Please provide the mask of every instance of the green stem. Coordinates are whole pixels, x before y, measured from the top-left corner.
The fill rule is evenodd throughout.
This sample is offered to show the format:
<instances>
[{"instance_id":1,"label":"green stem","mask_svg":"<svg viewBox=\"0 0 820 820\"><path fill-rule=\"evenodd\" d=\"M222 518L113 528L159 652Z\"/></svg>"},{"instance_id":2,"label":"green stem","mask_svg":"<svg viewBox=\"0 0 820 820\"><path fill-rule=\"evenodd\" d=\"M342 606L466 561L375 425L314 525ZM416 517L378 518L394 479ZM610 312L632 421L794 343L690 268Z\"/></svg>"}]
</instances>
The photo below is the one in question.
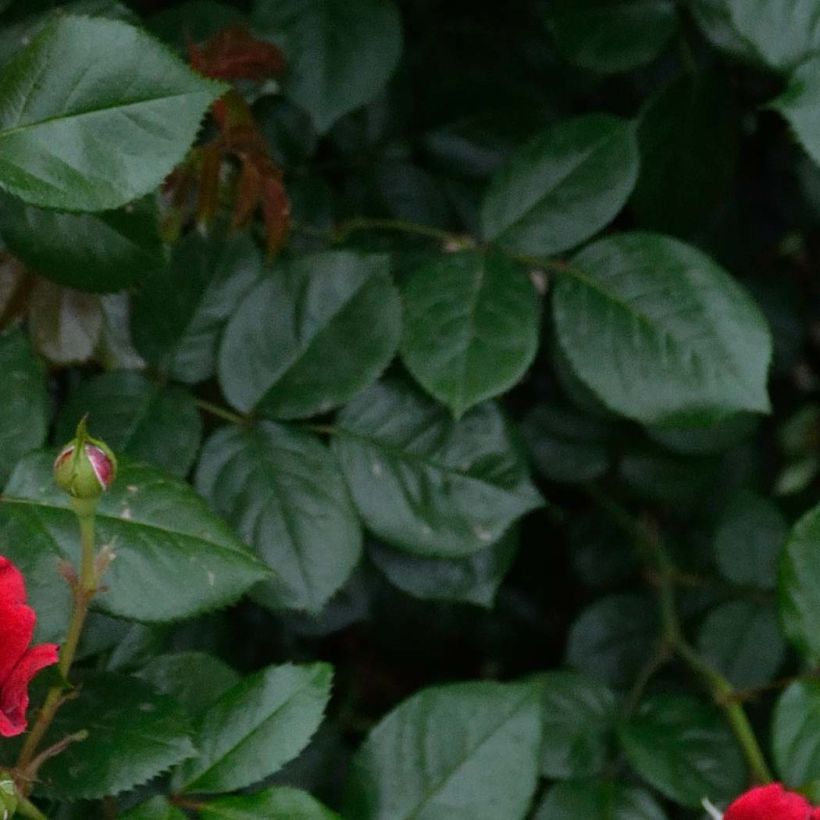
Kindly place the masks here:
<instances>
[{"instance_id":1,"label":"green stem","mask_svg":"<svg viewBox=\"0 0 820 820\"><path fill-rule=\"evenodd\" d=\"M772 776L759 744L743 707L737 700L734 687L720 672L712 667L686 640L677 611L674 579L676 570L659 536L655 533L650 533L636 522L630 514L614 501L606 496L597 487L589 486L586 491L612 517L615 522L633 537L643 559L656 569L662 626L665 645L684 661L703 682L718 706L722 709L748 764L750 770L756 782L767 783L772 782Z\"/></svg>"},{"instance_id":2,"label":"green stem","mask_svg":"<svg viewBox=\"0 0 820 820\"><path fill-rule=\"evenodd\" d=\"M18 795L18 800L17 813L32 820L48 820L45 814L43 813L33 804L27 799L27 798Z\"/></svg>"},{"instance_id":3,"label":"green stem","mask_svg":"<svg viewBox=\"0 0 820 820\"><path fill-rule=\"evenodd\" d=\"M65 641L60 651L58 669L63 680L63 684L52 686L49 690L35 722L23 745L16 766L17 771L24 775L21 790L26 795L36 775L32 765L38 748L63 702L64 685L68 683L69 675L88 612L90 603L96 592L98 581L95 565L95 521L93 507L74 505L80 527L81 545L81 562L79 578L74 582L74 605Z\"/></svg>"},{"instance_id":4,"label":"green stem","mask_svg":"<svg viewBox=\"0 0 820 820\"><path fill-rule=\"evenodd\" d=\"M244 416L221 406L199 398L195 400L196 406L204 411L218 418L220 418L230 423L238 425L245 425L249 419Z\"/></svg>"}]
</instances>

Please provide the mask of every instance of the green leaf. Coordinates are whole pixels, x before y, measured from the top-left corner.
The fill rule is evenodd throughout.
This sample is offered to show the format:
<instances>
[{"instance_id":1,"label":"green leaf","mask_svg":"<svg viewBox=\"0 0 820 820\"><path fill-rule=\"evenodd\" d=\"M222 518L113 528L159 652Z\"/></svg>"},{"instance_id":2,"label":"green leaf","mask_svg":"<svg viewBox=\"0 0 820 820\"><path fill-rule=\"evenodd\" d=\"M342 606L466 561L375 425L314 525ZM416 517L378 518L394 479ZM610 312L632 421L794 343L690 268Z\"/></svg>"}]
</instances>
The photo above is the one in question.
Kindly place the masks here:
<instances>
[{"instance_id":1,"label":"green leaf","mask_svg":"<svg viewBox=\"0 0 820 820\"><path fill-rule=\"evenodd\" d=\"M150 36L128 24L115 20L62 16L49 25L4 68L0 96L0 187L37 206L73 211L92 211L116 208L155 189L184 156L194 138L205 110L223 92L223 85L200 78Z\"/></svg>"},{"instance_id":2,"label":"green leaf","mask_svg":"<svg viewBox=\"0 0 820 820\"><path fill-rule=\"evenodd\" d=\"M0 233L7 247L30 267L55 282L85 291L112 292L127 288L146 273L165 264L164 249L158 233L156 209L152 201L142 200L120 210L94 214L74 214L51 211L27 205L4 194L0 200Z\"/></svg>"},{"instance_id":3,"label":"green leaf","mask_svg":"<svg viewBox=\"0 0 820 820\"><path fill-rule=\"evenodd\" d=\"M139 372L123 370L103 374L83 382L71 395L62 408L57 422L55 437L58 443L66 442L73 438L77 423L84 415L89 414L89 426L94 436L103 440L119 455L127 455L134 459L151 463L174 475L183 477L189 472L198 452L202 435L202 420L193 398L189 392L177 386L164 387L149 381Z\"/></svg>"},{"instance_id":4,"label":"green leaf","mask_svg":"<svg viewBox=\"0 0 820 820\"><path fill-rule=\"evenodd\" d=\"M95 674L82 681L79 697L67 700L58 713L44 743L44 749L71 734L84 730L90 732L87 740L71 744L65 751L48 761L40 771L43 786L48 793L70 800L98 798L132 789L197 753L190 739L190 727L185 716L172 699L155 693L148 684L131 677L109 674Z\"/></svg>"},{"instance_id":5,"label":"green leaf","mask_svg":"<svg viewBox=\"0 0 820 820\"><path fill-rule=\"evenodd\" d=\"M632 191L638 175L639 159L635 124L609 115L594 114L557 123L518 151L493 177L484 201L481 215L484 236L513 252L534 255L550 255L572 248L589 238L611 222L624 205Z\"/></svg>"},{"instance_id":6,"label":"green leaf","mask_svg":"<svg viewBox=\"0 0 820 820\"><path fill-rule=\"evenodd\" d=\"M557 48L570 61L576 65L602 73L625 72L654 60L664 48L677 27L677 14L674 4L666 0L552 0L547 10L547 22L554 36Z\"/></svg>"},{"instance_id":7,"label":"green leaf","mask_svg":"<svg viewBox=\"0 0 820 820\"><path fill-rule=\"evenodd\" d=\"M750 46L763 62L770 67L782 71L789 71L820 50L820 32L818 8L814 0L723 0L729 10L731 25L741 39Z\"/></svg>"},{"instance_id":8,"label":"green leaf","mask_svg":"<svg viewBox=\"0 0 820 820\"><path fill-rule=\"evenodd\" d=\"M512 564L518 549L518 534L510 531L494 544L465 557L448 559L420 557L377 544L370 544L369 557L393 585L415 597L430 600L462 601L489 608L493 607L497 591Z\"/></svg>"},{"instance_id":9,"label":"green leaf","mask_svg":"<svg viewBox=\"0 0 820 820\"><path fill-rule=\"evenodd\" d=\"M95 599L95 605L111 615L148 622L159 622L184 618L231 603L255 583L267 577L267 570L251 555L223 521L212 513L203 500L186 484L146 465L121 460L119 477L109 492L102 497L96 517L98 544L110 546L116 556L105 577L105 588ZM66 497L52 481L53 452L38 452L25 457L15 470L0 501L0 539L4 544L4 553L13 560L40 568L30 596L37 611L42 606L47 610L64 601L64 582L55 570L58 559L69 559L74 566L79 566L77 521Z\"/></svg>"},{"instance_id":10,"label":"green leaf","mask_svg":"<svg viewBox=\"0 0 820 820\"><path fill-rule=\"evenodd\" d=\"M652 796L645 790L615 782L595 780L566 782L554 785L549 791L534 816L533 820L603 820L666 820L666 815Z\"/></svg>"},{"instance_id":11,"label":"green leaf","mask_svg":"<svg viewBox=\"0 0 820 820\"><path fill-rule=\"evenodd\" d=\"M449 407L457 417L482 400L498 395L513 386L530 366L538 347L540 307L535 289L522 268L501 254L466 251L444 256L414 272L403 287L404 327L401 350L403 360L409 371L429 393Z\"/></svg>"},{"instance_id":12,"label":"green leaf","mask_svg":"<svg viewBox=\"0 0 820 820\"><path fill-rule=\"evenodd\" d=\"M651 647L659 638L659 622L657 609L652 601L641 595L624 593L608 595L585 608L571 627L568 638L566 656L567 663L594 678L618 687L625 687L631 684L646 660L647 647Z\"/></svg>"},{"instance_id":13,"label":"green leaf","mask_svg":"<svg viewBox=\"0 0 820 820\"><path fill-rule=\"evenodd\" d=\"M360 820L456 820L491 820L524 817L536 785L541 738L540 711L541 688L537 683L505 684L490 682L472 682L424 689L399 705L373 729L353 760L345 803L345 815Z\"/></svg>"},{"instance_id":14,"label":"green leaf","mask_svg":"<svg viewBox=\"0 0 820 820\"><path fill-rule=\"evenodd\" d=\"M451 558L468 555L495 543L519 517L541 505L541 498L530 482L525 465L513 443L509 429L499 409L491 403L481 404L456 423L443 408L398 381L380 382L363 392L340 413L334 431L334 447L354 500L369 529L392 546L421 556Z\"/></svg>"},{"instance_id":15,"label":"green leaf","mask_svg":"<svg viewBox=\"0 0 820 820\"><path fill-rule=\"evenodd\" d=\"M717 207L729 191L734 172L737 149L738 133L736 108L728 81L723 74L703 72L679 77L650 99L640 115L638 132L641 160L641 169L631 202L642 227L687 237L713 221Z\"/></svg>"},{"instance_id":16,"label":"green leaf","mask_svg":"<svg viewBox=\"0 0 820 820\"><path fill-rule=\"evenodd\" d=\"M714 802L731 799L741 792L745 783L744 761L736 741L720 711L692 697L680 695L657 695L646 700L634 716L621 729L621 738L628 761L645 780L673 801L694 808L700 808L703 797L707 796Z\"/></svg>"},{"instance_id":17,"label":"green leaf","mask_svg":"<svg viewBox=\"0 0 820 820\"><path fill-rule=\"evenodd\" d=\"M800 143L815 163L820 164L820 108L820 55L807 61L801 65L791 74L784 92L769 104L771 108L779 112L788 122Z\"/></svg>"},{"instance_id":18,"label":"green leaf","mask_svg":"<svg viewBox=\"0 0 820 820\"><path fill-rule=\"evenodd\" d=\"M766 322L752 298L714 262L690 245L656 234L632 233L605 238L579 252L556 283L552 309L559 341L577 376L614 411L644 423L677 426L703 426L740 410L763 413L771 411L765 384L771 356L771 339Z\"/></svg>"},{"instance_id":19,"label":"green leaf","mask_svg":"<svg viewBox=\"0 0 820 820\"><path fill-rule=\"evenodd\" d=\"M558 405L538 404L522 421L522 431L527 442L532 459L539 472L550 480L563 483L588 482L606 473L610 465L610 451L611 426L598 419L583 415L577 409Z\"/></svg>"},{"instance_id":20,"label":"green leaf","mask_svg":"<svg viewBox=\"0 0 820 820\"><path fill-rule=\"evenodd\" d=\"M757 63L760 59L751 43L745 40L736 29L733 23L728 0L693 0L689 7L694 17L705 35L712 44L739 60L749 63Z\"/></svg>"},{"instance_id":21,"label":"green leaf","mask_svg":"<svg viewBox=\"0 0 820 820\"><path fill-rule=\"evenodd\" d=\"M734 499L722 516L715 534L715 556L719 570L724 577L738 585L772 589L776 586L779 556L788 536L788 527L784 516L773 502L750 492L745 492Z\"/></svg>"},{"instance_id":22,"label":"green leaf","mask_svg":"<svg viewBox=\"0 0 820 820\"><path fill-rule=\"evenodd\" d=\"M772 717L772 753L778 773L787 786L798 788L820 779L820 737L813 729L820 717L820 683L799 681L791 684L779 697Z\"/></svg>"},{"instance_id":23,"label":"green leaf","mask_svg":"<svg viewBox=\"0 0 820 820\"><path fill-rule=\"evenodd\" d=\"M278 771L284 764L298 755L310 740L320 723L330 695L333 670L328 664L317 663L303 666L286 665L269 667L243 680L211 705L201 721L196 738L199 754L178 769L174 778L174 788L184 791L203 793L227 792L246 787Z\"/></svg>"},{"instance_id":24,"label":"green leaf","mask_svg":"<svg viewBox=\"0 0 820 820\"><path fill-rule=\"evenodd\" d=\"M201 717L206 711L209 705L240 681L240 676L234 669L214 656L202 652L187 651L153 657L136 675L151 684L159 693L169 695L182 706L190 717L195 719Z\"/></svg>"},{"instance_id":25,"label":"green leaf","mask_svg":"<svg viewBox=\"0 0 820 820\"><path fill-rule=\"evenodd\" d=\"M551 671L539 678L543 684L545 693L543 718L545 742L541 761L541 775L551 779L575 779L594 776L602 773L610 759L615 726L618 717L616 697L608 687L577 673L566 671Z\"/></svg>"},{"instance_id":26,"label":"green leaf","mask_svg":"<svg viewBox=\"0 0 820 820\"><path fill-rule=\"evenodd\" d=\"M792 529L781 557L778 584L778 594L782 624L787 638L805 655L812 660L820 659L820 507L815 507L798 521Z\"/></svg>"},{"instance_id":27,"label":"green leaf","mask_svg":"<svg viewBox=\"0 0 820 820\"><path fill-rule=\"evenodd\" d=\"M170 378L186 383L200 382L214 376L219 339L228 319L263 271L261 253L251 238L243 233L225 239L215 230L206 238L192 231L175 246L167 269L154 268L133 300L132 329L135 345L145 359Z\"/></svg>"},{"instance_id":28,"label":"green leaf","mask_svg":"<svg viewBox=\"0 0 820 820\"><path fill-rule=\"evenodd\" d=\"M306 792L287 786L279 786L252 795L232 796L220 798L205 803L199 811L202 820L338 820L338 815L327 808Z\"/></svg>"},{"instance_id":29,"label":"green leaf","mask_svg":"<svg viewBox=\"0 0 820 820\"><path fill-rule=\"evenodd\" d=\"M316 614L347 579L360 559L362 544L361 528L336 460L326 447L310 435L269 422L263 422L250 429L226 427L213 434L204 448L196 475L196 485L200 493L235 526L237 531L276 572L271 579L254 590L255 599L274 608L302 609Z\"/></svg>"},{"instance_id":30,"label":"green leaf","mask_svg":"<svg viewBox=\"0 0 820 820\"><path fill-rule=\"evenodd\" d=\"M763 686L774 678L785 658L786 648L780 629L776 610L773 606L755 601L736 600L725 603L711 611L704 621L699 632L697 646L701 655L736 687L745 689Z\"/></svg>"},{"instance_id":31,"label":"green leaf","mask_svg":"<svg viewBox=\"0 0 820 820\"><path fill-rule=\"evenodd\" d=\"M186 815L170 803L167 798L161 796L157 796L119 815L122 820L186 820Z\"/></svg>"},{"instance_id":32,"label":"green leaf","mask_svg":"<svg viewBox=\"0 0 820 820\"><path fill-rule=\"evenodd\" d=\"M343 403L374 381L394 356L400 337L400 300L389 274L388 257L342 251L323 253L305 257L275 270L249 292L233 315L225 331L219 355L219 380L228 401L241 411L253 410L274 418L301 418L328 411Z\"/></svg>"},{"instance_id":33,"label":"green leaf","mask_svg":"<svg viewBox=\"0 0 820 820\"><path fill-rule=\"evenodd\" d=\"M275 3L256 0L252 20L256 29L279 40L289 63L284 85L284 95L311 114L318 132L324 133L343 115L373 100L385 86L397 64L402 48L401 22L397 7L389 0L279 0Z\"/></svg>"},{"instance_id":34,"label":"green leaf","mask_svg":"<svg viewBox=\"0 0 820 820\"><path fill-rule=\"evenodd\" d=\"M0 485L6 482L18 460L27 452L42 446L46 437L50 410L44 368L33 354L28 341L20 331L12 331L0 336Z\"/></svg>"}]
</instances>

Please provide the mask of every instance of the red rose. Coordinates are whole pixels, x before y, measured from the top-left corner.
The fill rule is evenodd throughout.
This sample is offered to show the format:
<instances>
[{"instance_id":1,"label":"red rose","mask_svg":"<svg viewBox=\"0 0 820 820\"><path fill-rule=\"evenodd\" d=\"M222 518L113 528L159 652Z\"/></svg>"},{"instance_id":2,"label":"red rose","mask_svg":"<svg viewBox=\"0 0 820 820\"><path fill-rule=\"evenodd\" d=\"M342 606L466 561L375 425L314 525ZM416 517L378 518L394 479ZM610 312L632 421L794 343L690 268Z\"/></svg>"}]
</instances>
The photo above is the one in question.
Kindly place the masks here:
<instances>
[{"instance_id":1,"label":"red rose","mask_svg":"<svg viewBox=\"0 0 820 820\"><path fill-rule=\"evenodd\" d=\"M730 805L724 815L724 820L820 820L820 809L813 810L808 801L801 795L785 790L781 784L773 784L752 789L741 796Z\"/></svg>"},{"instance_id":2,"label":"red rose","mask_svg":"<svg viewBox=\"0 0 820 820\"><path fill-rule=\"evenodd\" d=\"M7 559L0 555L0 736L9 737L21 734L26 728L26 713L29 704L28 685L38 671L58 661L58 648L56 644L46 644L30 647L36 620L35 612L26 603L26 591L23 577L17 568Z\"/></svg>"}]
</instances>

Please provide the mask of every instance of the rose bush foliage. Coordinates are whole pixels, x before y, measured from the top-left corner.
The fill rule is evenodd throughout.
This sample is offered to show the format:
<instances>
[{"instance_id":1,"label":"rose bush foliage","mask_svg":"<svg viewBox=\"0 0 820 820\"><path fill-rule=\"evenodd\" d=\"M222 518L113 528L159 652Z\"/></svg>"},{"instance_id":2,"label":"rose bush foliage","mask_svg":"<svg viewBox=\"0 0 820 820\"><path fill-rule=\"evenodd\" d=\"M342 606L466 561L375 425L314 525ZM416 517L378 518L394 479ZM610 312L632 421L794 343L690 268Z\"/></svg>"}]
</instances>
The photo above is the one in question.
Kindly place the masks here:
<instances>
[{"instance_id":1,"label":"rose bush foliage","mask_svg":"<svg viewBox=\"0 0 820 820\"><path fill-rule=\"evenodd\" d=\"M500 5L412 0L132 0L0 0L0 811L35 818L345 818L351 820L543 820L804 819L820 797L820 369L817 326L820 205L820 0L522 0Z\"/></svg>"}]
</instances>

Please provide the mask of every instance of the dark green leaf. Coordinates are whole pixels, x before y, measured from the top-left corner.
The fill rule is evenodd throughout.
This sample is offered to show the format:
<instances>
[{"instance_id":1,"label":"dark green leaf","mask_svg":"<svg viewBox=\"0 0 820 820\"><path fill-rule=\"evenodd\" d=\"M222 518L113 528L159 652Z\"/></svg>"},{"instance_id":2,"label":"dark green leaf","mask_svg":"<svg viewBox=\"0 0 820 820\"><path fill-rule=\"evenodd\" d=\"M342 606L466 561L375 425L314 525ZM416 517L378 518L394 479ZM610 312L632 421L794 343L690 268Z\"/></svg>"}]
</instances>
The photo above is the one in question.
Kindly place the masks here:
<instances>
[{"instance_id":1,"label":"dark green leaf","mask_svg":"<svg viewBox=\"0 0 820 820\"><path fill-rule=\"evenodd\" d=\"M399 382L380 382L363 392L343 410L334 429L334 447L356 504L368 527L389 544L422 556L448 558L468 555L495 543L517 518L540 505L541 499L529 480L525 464L514 446L508 426L497 407L490 403L481 404L456 423L443 408Z\"/></svg>"},{"instance_id":2,"label":"dark green leaf","mask_svg":"<svg viewBox=\"0 0 820 820\"><path fill-rule=\"evenodd\" d=\"M180 810L175 807L164 797L157 796L119 815L122 820L186 820L186 815Z\"/></svg>"},{"instance_id":3,"label":"dark green leaf","mask_svg":"<svg viewBox=\"0 0 820 820\"><path fill-rule=\"evenodd\" d=\"M647 652L658 639L658 614L654 603L643 596L632 594L614 594L601 599L583 610L570 629L567 646L566 662L593 677L617 687L628 686L646 661Z\"/></svg>"},{"instance_id":4,"label":"dark green leaf","mask_svg":"<svg viewBox=\"0 0 820 820\"><path fill-rule=\"evenodd\" d=\"M4 484L18 460L27 452L42 446L45 440L49 418L49 403L44 368L33 354L27 339L18 331L12 331L0 336L0 485Z\"/></svg>"},{"instance_id":5,"label":"dark green leaf","mask_svg":"<svg viewBox=\"0 0 820 820\"><path fill-rule=\"evenodd\" d=\"M48 761L40 771L43 787L49 792L66 799L95 798L116 794L139 785L197 753L190 739L190 727L185 716L172 699L154 692L148 684L131 677L108 674L97 674L82 681L79 697L67 701L61 708L45 741L46 748L70 734L86 729L90 733L87 740L72 744L58 756Z\"/></svg>"},{"instance_id":6,"label":"dark green leaf","mask_svg":"<svg viewBox=\"0 0 820 820\"><path fill-rule=\"evenodd\" d=\"M224 331L218 366L220 383L228 400L241 411L255 409L262 414L277 418L300 418L328 411L347 401L378 377L395 354L400 335L400 298L389 276L388 257L340 251L312 255L275 270L248 293Z\"/></svg>"},{"instance_id":7,"label":"dark green leaf","mask_svg":"<svg viewBox=\"0 0 820 820\"><path fill-rule=\"evenodd\" d=\"M610 759L616 721L618 716L615 696L608 687L577 673L566 671L552 671L538 679L544 684L545 697L543 718L545 740L540 773L549 779L573 779L600 775Z\"/></svg>"},{"instance_id":8,"label":"dark green leaf","mask_svg":"<svg viewBox=\"0 0 820 820\"><path fill-rule=\"evenodd\" d=\"M519 150L494 176L483 203L482 224L485 237L514 252L535 255L554 254L576 246L600 230L613 220L626 202L636 182L639 163L635 124L607 115L594 114L558 123Z\"/></svg>"},{"instance_id":9,"label":"dark green leaf","mask_svg":"<svg viewBox=\"0 0 820 820\"><path fill-rule=\"evenodd\" d=\"M734 499L722 516L715 535L715 555L718 567L723 576L735 584L770 589L776 587L779 556L788 536L788 526L783 514L772 502L747 491Z\"/></svg>"},{"instance_id":10,"label":"dark green leaf","mask_svg":"<svg viewBox=\"0 0 820 820\"><path fill-rule=\"evenodd\" d=\"M518 381L532 362L538 346L540 310L536 292L523 269L502 255L467 251L445 256L419 269L408 279L403 288L404 326L401 349L403 361L412 374L427 391L450 408L457 417L479 402L503 392Z\"/></svg>"},{"instance_id":11,"label":"dark green leaf","mask_svg":"<svg viewBox=\"0 0 820 820\"><path fill-rule=\"evenodd\" d=\"M222 85L200 78L150 36L125 23L113 20L64 16L49 25L4 68L0 92L0 186L32 204L62 210L87 211L114 209L153 190L186 154L207 108L223 91Z\"/></svg>"},{"instance_id":12,"label":"dark green leaf","mask_svg":"<svg viewBox=\"0 0 820 820\"><path fill-rule=\"evenodd\" d=\"M536 785L541 736L540 713L541 688L537 683L513 684L475 682L425 689L399 705L373 729L353 760L344 814L362 820L455 820L494 820L524 817Z\"/></svg>"},{"instance_id":13,"label":"dark green leaf","mask_svg":"<svg viewBox=\"0 0 820 820\"><path fill-rule=\"evenodd\" d=\"M583 415L576 409L557 405L539 404L529 413L521 425L535 466L549 480L568 483L590 481L606 473L610 465L609 442L612 427L597 419Z\"/></svg>"},{"instance_id":14,"label":"dark green leaf","mask_svg":"<svg viewBox=\"0 0 820 820\"><path fill-rule=\"evenodd\" d=\"M800 143L815 163L820 164L820 108L820 57L814 57L801 65L792 73L784 92L770 103L770 107L780 112L788 122Z\"/></svg>"},{"instance_id":15,"label":"dark green leaf","mask_svg":"<svg viewBox=\"0 0 820 820\"><path fill-rule=\"evenodd\" d=\"M7 247L30 267L57 283L86 291L111 292L127 288L143 275L165 264L164 251L158 234L156 210L153 202L144 200L127 206L123 209L96 214L75 214L50 211L27 205L5 194L0 201L0 232Z\"/></svg>"},{"instance_id":16,"label":"dark green leaf","mask_svg":"<svg viewBox=\"0 0 820 820\"><path fill-rule=\"evenodd\" d=\"M729 11L729 17L732 27L737 34L765 64L772 68L787 72L820 50L820 11L813 0L723 0Z\"/></svg>"},{"instance_id":17,"label":"dark green leaf","mask_svg":"<svg viewBox=\"0 0 820 820\"><path fill-rule=\"evenodd\" d=\"M309 794L289 786L279 786L253 795L233 796L220 798L207 802L200 811L201 820L338 820L338 815L325 807Z\"/></svg>"},{"instance_id":18,"label":"dark green leaf","mask_svg":"<svg viewBox=\"0 0 820 820\"><path fill-rule=\"evenodd\" d=\"M552 0L547 11L547 20L555 39L556 46L563 55L576 65L603 73L626 71L649 62L656 58L677 28L677 13L674 4L668 0Z\"/></svg>"},{"instance_id":19,"label":"dark green leaf","mask_svg":"<svg viewBox=\"0 0 820 820\"><path fill-rule=\"evenodd\" d=\"M679 695L657 695L645 701L634 716L621 729L621 740L629 762L644 779L674 802L700 809L702 798L709 797L714 803L732 798L742 791L746 777L742 755L733 734L717 709L691 697Z\"/></svg>"},{"instance_id":20,"label":"dark green leaf","mask_svg":"<svg viewBox=\"0 0 820 820\"><path fill-rule=\"evenodd\" d=\"M692 246L655 234L631 233L604 239L578 253L556 283L553 306L558 339L576 374L613 410L647 424L702 426L741 410L764 413L771 410L765 384L771 356L771 340L767 324L751 297L715 263Z\"/></svg>"},{"instance_id":21,"label":"dark green leaf","mask_svg":"<svg viewBox=\"0 0 820 820\"><path fill-rule=\"evenodd\" d=\"M700 654L738 688L752 688L762 686L774 678L784 660L786 648L774 606L753 601L736 600L725 603L710 612L700 629L697 645Z\"/></svg>"},{"instance_id":22,"label":"dark green leaf","mask_svg":"<svg viewBox=\"0 0 820 820\"><path fill-rule=\"evenodd\" d=\"M631 201L642 227L684 236L713 221L717 205L728 192L734 171L738 133L735 107L727 79L721 74L705 73L687 74L675 80L649 101L641 114L638 135L641 157L641 172Z\"/></svg>"},{"instance_id":23,"label":"dark green leaf","mask_svg":"<svg viewBox=\"0 0 820 820\"><path fill-rule=\"evenodd\" d=\"M284 88L286 96L310 113L318 131L323 134L343 115L369 102L377 96L389 79L398 61L402 46L401 22L397 8L390 0L279 0L275 3L256 0L252 19L256 28L281 42L288 61L288 72Z\"/></svg>"},{"instance_id":24,"label":"dark green leaf","mask_svg":"<svg viewBox=\"0 0 820 820\"><path fill-rule=\"evenodd\" d=\"M169 695L184 708L187 714L193 719L201 717L211 703L240 681L240 676L235 670L217 658L202 652L187 651L171 654L154 656L139 672L138 676L153 686L159 693Z\"/></svg>"},{"instance_id":25,"label":"dark green leaf","mask_svg":"<svg viewBox=\"0 0 820 820\"><path fill-rule=\"evenodd\" d=\"M148 362L173 379L187 383L195 383L210 378L215 371L219 338L231 314L262 272L261 252L246 234L223 239L215 230L209 237L203 237L197 232L190 233L174 247L169 268L161 270L154 269L133 301L132 327L135 345Z\"/></svg>"},{"instance_id":26,"label":"dark green leaf","mask_svg":"<svg viewBox=\"0 0 820 820\"><path fill-rule=\"evenodd\" d=\"M327 448L312 436L269 422L263 422L251 429L223 428L207 441L197 472L196 482L199 492L236 527L237 531L275 571L274 577L253 591L257 600L274 608L304 609L315 614L346 581L360 558L362 537L360 526L336 461Z\"/></svg>"},{"instance_id":27,"label":"dark green leaf","mask_svg":"<svg viewBox=\"0 0 820 820\"><path fill-rule=\"evenodd\" d=\"M370 558L393 585L413 596L423 599L461 601L489 608L493 606L497 591L512 563L518 548L518 533L506 533L497 543L465 557L448 559L420 557L377 544L371 544L369 551Z\"/></svg>"},{"instance_id":28,"label":"dark green leaf","mask_svg":"<svg viewBox=\"0 0 820 820\"><path fill-rule=\"evenodd\" d=\"M330 693L333 670L328 664L317 663L303 666L286 665L269 667L244 680L229 690L211 705L202 719L196 738L199 755L185 763L174 776L175 789L205 793L227 792L246 787L276 772L306 746L321 721Z\"/></svg>"},{"instance_id":29,"label":"dark green leaf","mask_svg":"<svg viewBox=\"0 0 820 820\"><path fill-rule=\"evenodd\" d=\"M100 375L81 384L64 404L57 422L55 437L59 444L72 439L78 421L87 414L93 435L103 440L119 455L127 455L137 460L149 462L181 478L188 473L196 457L202 437L202 420L193 398L186 390L175 386L164 387L149 381L139 372L122 370Z\"/></svg>"},{"instance_id":30,"label":"dark green leaf","mask_svg":"<svg viewBox=\"0 0 820 820\"><path fill-rule=\"evenodd\" d=\"M782 624L787 638L805 655L814 660L820 659L820 506L803 516L795 525L786 543L780 563L778 590Z\"/></svg>"},{"instance_id":31,"label":"dark green leaf","mask_svg":"<svg viewBox=\"0 0 820 820\"><path fill-rule=\"evenodd\" d=\"M666 820L666 815L652 796L644 790L610 781L594 781L589 780L561 783L557 784L551 788L534 816L534 820L609 820Z\"/></svg>"},{"instance_id":32,"label":"dark green leaf","mask_svg":"<svg viewBox=\"0 0 820 820\"><path fill-rule=\"evenodd\" d=\"M121 462L119 477L110 491L103 496L96 516L98 544L110 546L116 556L105 577L105 589L94 600L102 610L117 616L149 622L175 620L229 604L268 574L225 524L188 485L144 464ZM30 593L35 607L47 610L65 606L64 583L56 571L58 559L68 559L77 567L79 556L77 522L64 493L52 482L53 453L37 453L27 456L15 470L0 501L0 530L6 555L24 565L37 567L37 581ZM56 636L65 627L54 614Z\"/></svg>"},{"instance_id":33,"label":"dark green leaf","mask_svg":"<svg viewBox=\"0 0 820 820\"><path fill-rule=\"evenodd\" d=\"M812 730L820 718L820 682L794 682L779 697L774 711L772 725L772 749L775 764L779 775L789 787L801 787L820 779L820 736Z\"/></svg>"}]
</instances>

